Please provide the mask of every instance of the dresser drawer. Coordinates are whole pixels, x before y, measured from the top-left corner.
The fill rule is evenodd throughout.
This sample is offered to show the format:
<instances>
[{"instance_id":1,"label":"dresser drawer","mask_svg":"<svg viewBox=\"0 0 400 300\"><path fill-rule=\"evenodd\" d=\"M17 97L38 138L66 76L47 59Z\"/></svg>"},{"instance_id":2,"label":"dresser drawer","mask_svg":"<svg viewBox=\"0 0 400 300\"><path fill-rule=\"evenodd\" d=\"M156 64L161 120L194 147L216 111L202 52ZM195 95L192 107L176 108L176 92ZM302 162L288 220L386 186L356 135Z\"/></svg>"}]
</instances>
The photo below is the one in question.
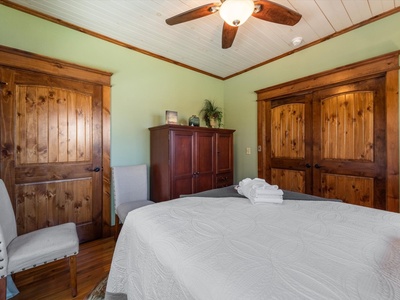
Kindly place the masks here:
<instances>
[{"instance_id":1,"label":"dresser drawer","mask_svg":"<svg viewBox=\"0 0 400 300\"><path fill-rule=\"evenodd\" d=\"M223 174L218 174L216 177L216 188L220 188L225 187L232 185L233 185L233 174L231 173L221 173Z\"/></svg>"}]
</instances>

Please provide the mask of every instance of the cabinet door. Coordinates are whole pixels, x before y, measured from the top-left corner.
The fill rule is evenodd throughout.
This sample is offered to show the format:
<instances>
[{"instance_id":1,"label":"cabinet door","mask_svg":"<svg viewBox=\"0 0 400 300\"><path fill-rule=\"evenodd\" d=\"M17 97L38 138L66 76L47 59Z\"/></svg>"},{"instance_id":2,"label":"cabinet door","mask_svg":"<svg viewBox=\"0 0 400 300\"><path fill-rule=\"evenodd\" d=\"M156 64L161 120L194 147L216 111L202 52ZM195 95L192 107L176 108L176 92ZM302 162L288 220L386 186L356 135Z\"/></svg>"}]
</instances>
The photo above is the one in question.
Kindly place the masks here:
<instances>
[{"instance_id":1,"label":"cabinet door","mask_svg":"<svg viewBox=\"0 0 400 300\"><path fill-rule=\"evenodd\" d=\"M233 184L233 133L223 133L219 132L216 134L217 138L217 143L216 166L216 188L226 187Z\"/></svg>"},{"instance_id":2,"label":"cabinet door","mask_svg":"<svg viewBox=\"0 0 400 300\"><path fill-rule=\"evenodd\" d=\"M233 170L233 135L228 133L217 133L217 174L222 173L232 172Z\"/></svg>"},{"instance_id":3,"label":"cabinet door","mask_svg":"<svg viewBox=\"0 0 400 300\"><path fill-rule=\"evenodd\" d=\"M193 131L173 130L175 131L171 131L171 138L170 142L171 152L170 150L171 156L170 168L171 176L171 199L179 198L180 194L190 194L194 192L194 182L193 180L195 172L195 159L194 155L195 151L195 135Z\"/></svg>"},{"instance_id":4,"label":"cabinet door","mask_svg":"<svg viewBox=\"0 0 400 300\"><path fill-rule=\"evenodd\" d=\"M196 132L196 148L195 159L196 163L195 174L195 192L199 192L215 188L214 187L215 161L215 134L212 132Z\"/></svg>"}]
</instances>

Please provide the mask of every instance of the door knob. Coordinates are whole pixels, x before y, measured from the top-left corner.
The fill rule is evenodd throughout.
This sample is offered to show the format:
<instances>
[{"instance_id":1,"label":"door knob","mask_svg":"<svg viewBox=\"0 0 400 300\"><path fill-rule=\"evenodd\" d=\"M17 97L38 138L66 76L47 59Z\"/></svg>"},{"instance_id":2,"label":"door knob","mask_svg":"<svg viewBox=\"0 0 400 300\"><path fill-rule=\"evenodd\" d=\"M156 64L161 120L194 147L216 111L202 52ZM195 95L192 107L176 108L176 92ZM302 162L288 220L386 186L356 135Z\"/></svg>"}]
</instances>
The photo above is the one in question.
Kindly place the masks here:
<instances>
[{"instance_id":1,"label":"door knob","mask_svg":"<svg viewBox=\"0 0 400 300\"><path fill-rule=\"evenodd\" d=\"M88 168L87 170L90 171L94 172L98 172L102 169L100 167L96 167L93 169Z\"/></svg>"},{"instance_id":2,"label":"door knob","mask_svg":"<svg viewBox=\"0 0 400 300\"><path fill-rule=\"evenodd\" d=\"M318 169L322 167L323 166L321 166L317 163L313 166Z\"/></svg>"},{"instance_id":3,"label":"door knob","mask_svg":"<svg viewBox=\"0 0 400 300\"><path fill-rule=\"evenodd\" d=\"M306 162L306 166L305 164L306 168L311 168L311 164L307 163Z\"/></svg>"}]
</instances>

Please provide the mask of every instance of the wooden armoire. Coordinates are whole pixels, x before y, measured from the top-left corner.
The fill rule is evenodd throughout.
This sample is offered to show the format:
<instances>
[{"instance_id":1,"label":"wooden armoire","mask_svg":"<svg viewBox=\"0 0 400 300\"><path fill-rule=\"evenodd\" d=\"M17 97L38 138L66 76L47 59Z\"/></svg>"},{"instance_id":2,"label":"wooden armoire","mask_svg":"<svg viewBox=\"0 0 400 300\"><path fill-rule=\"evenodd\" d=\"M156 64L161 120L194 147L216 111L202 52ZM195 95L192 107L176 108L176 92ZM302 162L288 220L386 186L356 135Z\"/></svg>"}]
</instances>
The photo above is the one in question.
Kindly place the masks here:
<instances>
[{"instance_id":1,"label":"wooden armoire","mask_svg":"<svg viewBox=\"0 0 400 300\"><path fill-rule=\"evenodd\" d=\"M235 130L176 125L168 124L150 128L150 189L151 193L150 198L154 201L158 202L178 198L182 195L194 193L216 188L233 185L233 134Z\"/></svg>"},{"instance_id":2,"label":"wooden armoire","mask_svg":"<svg viewBox=\"0 0 400 300\"><path fill-rule=\"evenodd\" d=\"M258 141L259 145L258 166L258 176L284 189L331 198L338 198L348 203L399 212L399 118L398 93L399 51L276 86L257 91L258 97Z\"/></svg>"}]
</instances>

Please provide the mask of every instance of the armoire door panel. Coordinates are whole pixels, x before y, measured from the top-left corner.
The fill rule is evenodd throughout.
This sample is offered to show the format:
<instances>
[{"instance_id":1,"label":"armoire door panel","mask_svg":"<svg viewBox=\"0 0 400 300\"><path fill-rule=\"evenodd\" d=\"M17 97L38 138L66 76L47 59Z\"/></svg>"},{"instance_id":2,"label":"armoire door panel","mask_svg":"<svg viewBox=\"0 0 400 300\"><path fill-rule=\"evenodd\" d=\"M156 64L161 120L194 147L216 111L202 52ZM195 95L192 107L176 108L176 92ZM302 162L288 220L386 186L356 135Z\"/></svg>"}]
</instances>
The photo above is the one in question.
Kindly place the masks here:
<instances>
[{"instance_id":1,"label":"armoire door panel","mask_svg":"<svg viewBox=\"0 0 400 300\"><path fill-rule=\"evenodd\" d=\"M195 163L193 154L195 147L195 137L193 132L176 130L171 132L171 144L170 144L172 156L171 157L171 166L174 166L170 169L172 181L170 182L171 186L171 196L174 198L178 198L182 194L188 194L193 193L194 185L193 179L195 171Z\"/></svg>"},{"instance_id":2,"label":"armoire door panel","mask_svg":"<svg viewBox=\"0 0 400 300\"><path fill-rule=\"evenodd\" d=\"M233 173L233 135L230 133L225 133L217 132L216 135L217 148L216 161L216 170L217 174L224 173ZM232 179L232 185L233 183L233 177Z\"/></svg>"},{"instance_id":3,"label":"armoire door panel","mask_svg":"<svg viewBox=\"0 0 400 300\"><path fill-rule=\"evenodd\" d=\"M194 168L195 164L194 159L193 152L195 148L194 141L194 136L193 132L187 131L173 131L171 134L171 153L173 153L171 164L174 166L173 173L173 177L178 177L187 176L191 178L195 171ZM180 163L184 161L186 163Z\"/></svg>"},{"instance_id":4,"label":"armoire door panel","mask_svg":"<svg viewBox=\"0 0 400 300\"><path fill-rule=\"evenodd\" d=\"M196 148L197 152L196 159L196 172L203 174L207 174L205 173L211 174L214 172L215 166L215 133L208 133L200 132L196 134Z\"/></svg>"},{"instance_id":5,"label":"armoire door panel","mask_svg":"<svg viewBox=\"0 0 400 300\"><path fill-rule=\"evenodd\" d=\"M172 192L171 199L179 198L182 195L192 194L194 189L193 183L193 179L194 178L190 177L185 176L187 177L175 177L175 179L172 183L173 187L172 188Z\"/></svg>"},{"instance_id":6,"label":"armoire door panel","mask_svg":"<svg viewBox=\"0 0 400 300\"><path fill-rule=\"evenodd\" d=\"M215 152L216 136L214 132L196 132L196 149L195 160L196 158L195 171L196 173L194 179L195 180L194 185L195 185L194 192L198 192L208 190L214 188L215 178Z\"/></svg>"}]
</instances>

